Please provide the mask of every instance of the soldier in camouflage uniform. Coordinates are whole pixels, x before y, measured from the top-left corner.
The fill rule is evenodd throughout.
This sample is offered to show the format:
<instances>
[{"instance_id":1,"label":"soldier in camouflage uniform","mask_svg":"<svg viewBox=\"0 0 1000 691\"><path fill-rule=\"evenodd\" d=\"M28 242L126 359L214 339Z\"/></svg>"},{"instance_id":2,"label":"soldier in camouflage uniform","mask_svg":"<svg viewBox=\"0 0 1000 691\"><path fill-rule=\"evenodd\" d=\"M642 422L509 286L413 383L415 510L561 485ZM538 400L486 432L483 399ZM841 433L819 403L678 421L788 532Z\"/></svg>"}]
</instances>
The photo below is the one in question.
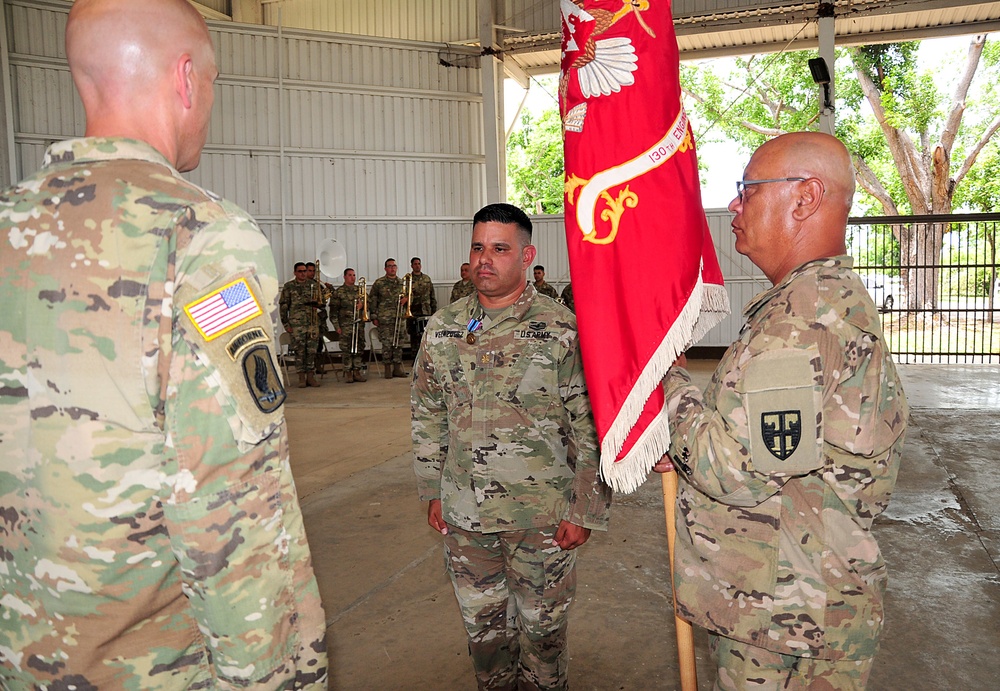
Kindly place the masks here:
<instances>
[{"instance_id":1,"label":"soldier in camouflage uniform","mask_svg":"<svg viewBox=\"0 0 1000 691\"><path fill-rule=\"evenodd\" d=\"M575 592L575 548L588 540L591 529L606 530L610 504L610 489L598 478L599 454L579 353L575 320L570 312L552 301L540 299L524 277L536 251L530 244L531 221L518 207L495 203L474 216L471 258L478 294L452 303L431 318L414 367L411 401L416 476L421 500L428 501L428 524L444 535L446 563L463 616L478 682L481 689L567 689L567 614Z\"/></svg>"},{"instance_id":2,"label":"soldier in camouflage uniform","mask_svg":"<svg viewBox=\"0 0 1000 691\"><path fill-rule=\"evenodd\" d=\"M299 262L294 265L295 279L284 284L280 296L280 318L283 328L292 336L292 348L296 361L300 389L309 386L319 387L321 383L315 378L317 345L319 337L319 309L322 304L322 287L317 281L308 279L308 270L305 263Z\"/></svg>"},{"instance_id":3,"label":"soldier in camouflage uniform","mask_svg":"<svg viewBox=\"0 0 1000 691\"><path fill-rule=\"evenodd\" d=\"M410 308L412 318L408 320L408 329L410 336L411 350L415 353L420 344L428 318L437 311L437 301L432 280L426 274L422 273L422 264L419 257L412 257L411 262L412 297Z\"/></svg>"},{"instance_id":4,"label":"soldier in camouflage uniform","mask_svg":"<svg viewBox=\"0 0 1000 691\"><path fill-rule=\"evenodd\" d=\"M574 301L572 284L567 284L561 294L561 298L564 305L569 309L575 313L575 303Z\"/></svg>"},{"instance_id":5,"label":"soldier in camouflage uniform","mask_svg":"<svg viewBox=\"0 0 1000 691\"><path fill-rule=\"evenodd\" d=\"M320 306L316 313L319 326L319 337L316 344L316 350L315 373L325 372L326 342L329 337L329 313L326 309L333 291L333 286L316 278L316 263L307 261L306 266L308 279L316 282L320 296Z\"/></svg>"},{"instance_id":6,"label":"soldier in camouflage uniform","mask_svg":"<svg viewBox=\"0 0 1000 691\"><path fill-rule=\"evenodd\" d=\"M741 336L728 350L703 396L680 366L671 368L664 382L673 435L669 454L655 469L680 471L674 584L680 615L708 629L719 669L715 688L865 688L882 629L886 568L870 526L886 508L895 483L908 414L907 403L882 333L876 308L845 254L845 229L855 185L850 155L837 139L821 133L794 133L769 141L754 153L731 209L737 250L761 268L774 286L750 302Z\"/></svg>"},{"instance_id":7,"label":"soldier in camouflage uniform","mask_svg":"<svg viewBox=\"0 0 1000 691\"><path fill-rule=\"evenodd\" d=\"M335 331L339 337L339 343L344 365L346 382L365 382L363 356L365 345L364 333L365 325L362 302L364 297L362 290L356 283L356 271L348 267L344 272L344 284L334 290L329 302L331 319ZM354 335L357 330L357 341L354 340Z\"/></svg>"},{"instance_id":8,"label":"soldier in camouflage uniform","mask_svg":"<svg viewBox=\"0 0 1000 691\"><path fill-rule=\"evenodd\" d=\"M405 316L407 296L403 294L403 280L397 276L397 263L392 257L384 261L385 275L374 282L369 297L369 308L373 323L377 329L384 369L384 378L401 377L407 376L402 368L402 344L406 337L406 323Z\"/></svg>"},{"instance_id":9,"label":"soldier in camouflage uniform","mask_svg":"<svg viewBox=\"0 0 1000 691\"><path fill-rule=\"evenodd\" d=\"M266 238L244 211L187 181L178 173L196 168L207 131L216 67L208 30L198 13L184 0L76 0L66 25L66 53L86 111L88 137L51 145L37 174L0 194L0 344L0 594L0 685L5 689L326 689L327 674L324 618L289 463L283 387L273 352L277 286L274 263Z\"/></svg>"},{"instance_id":10,"label":"soldier in camouflage uniform","mask_svg":"<svg viewBox=\"0 0 1000 691\"><path fill-rule=\"evenodd\" d=\"M461 265L460 270L461 279L455 283L452 289L449 302L452 303L464 297L471 295L476 292L475 286L471 280L471 265L467 262Z\"/></svg>"},{"instance_id":11,"label":"soldier in camouflage uniform","mask_svg":"<svg viewBox=\"0 0 1000 691\"><path fill-rule=\"evenodd\" d=\"M558 299L558 291L544 280L545 270L543 265L534 265L533 270L534 283L533 286L538 293L556 300Z\"/></svg>"}]
</instances>

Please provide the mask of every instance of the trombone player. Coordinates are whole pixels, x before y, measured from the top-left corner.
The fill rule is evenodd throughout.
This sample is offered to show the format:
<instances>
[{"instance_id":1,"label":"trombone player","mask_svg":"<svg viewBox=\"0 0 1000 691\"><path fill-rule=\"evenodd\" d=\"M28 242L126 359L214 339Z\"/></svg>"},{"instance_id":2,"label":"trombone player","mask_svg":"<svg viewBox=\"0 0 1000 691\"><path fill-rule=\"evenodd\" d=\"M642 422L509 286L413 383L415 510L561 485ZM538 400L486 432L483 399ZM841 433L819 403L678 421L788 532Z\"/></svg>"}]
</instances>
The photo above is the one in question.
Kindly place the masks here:
<instances>
[{"instance_id":1,"label":"trombone player","mask_svg":"<svg viewBox=\"0 0 1000 691\"><path fill-rule=\"evenodd\" d=\"M333 291L329 304L330 317L335 331L338 335L345 373L345 382L349 383L366 381L363 359L365 344L365 323L369 321L367 296L365 288L365 278L357 279L355 270L347 267L343 273L344 283Z\"/></svg>"},{"instance_id":2,"label":"trombone player","mask_svg":"<svg viewBox=\"0 0 1000 691\"><path fill-rule=\"evenodd\" d=\"M404 281L397 276L398 266L395 259L389 257L384 264L385 274L374 282L369 297L369 307L372 317L372 323L376 326L381 345L385 379L407 376L402 368L402 348L400 344L400 334L406 334L406 314L408 310L408 297L404 289Z\"/></svg>"},{"instance_id":3,"label":"trombone player","mask_svg":"<svg viewBox=\"0 0 1000 691\"><path fill-rule=\"evenodd\" d=\"M428 275L422 272L422 263L420 257L413 257L411 261L410 290L411 299L409 305L412 316L408 321L407 325L411 343L411 349L414 354L419 349L426 324L428 320L437 310L437 301L432 280Z\"/></svg>"}]
</instances>

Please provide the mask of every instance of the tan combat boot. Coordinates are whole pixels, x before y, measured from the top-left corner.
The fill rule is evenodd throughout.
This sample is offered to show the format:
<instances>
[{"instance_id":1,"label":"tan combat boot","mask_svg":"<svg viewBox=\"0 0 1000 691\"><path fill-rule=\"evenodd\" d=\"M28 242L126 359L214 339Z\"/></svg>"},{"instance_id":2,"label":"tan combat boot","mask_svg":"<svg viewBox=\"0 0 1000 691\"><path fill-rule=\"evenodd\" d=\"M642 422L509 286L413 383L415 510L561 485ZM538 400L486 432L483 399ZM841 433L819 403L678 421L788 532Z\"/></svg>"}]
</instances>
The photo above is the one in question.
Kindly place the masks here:
<instances>
[{"instance_id":1,"label":"tan combat boot","mask_svg":"<svg viewBox=\"0 0 1000 691\"><path fill-rule=\"evenodd\" d=\"M298 388L307 388L306 373L301 372L298 373L299 381Z\"/></svg>"},{"instance_id":2,"label":"tan combat boot","mask_svg":"<svg viewBox=\"0 0 1000 691\"><path fill-rule=\"evenodd\" d=\"M352 383L355 381L354 376L354 370L345 370L345 383Z\"/></svg>"},{"instance_id":3,"label":"tan combat boot","mask_svg":"<svg viewBox=\"0 0 1000 691\"><path fill-rule=\"evenodd\" d=\"M384 379L390 379L393 377L392 368L392 364L384 364Z\"/></svg>"},{"instance_id":4,"label":"tan combat boot","mask_svg":"<svg viewBox=\"0 0 1000 691\"><path fill-rule=\"evenodd\" d=\"M316 379L313 372L307 372L306 375L306 382L308 386L317 387L321 386L320 382Z\"/></svg>"},{"instance_id":5,"label":"tan combat boot","mask_svg":"<svg viewBox=\"0 0 1000 691\"><path fill-rule=\"evenodd\" d=\"M401 363L394 363L393 367L392 376L397 377L403 377L407 376L403 370Z\"/></svg>"},{"instance_id":6,"label":"tan combat boot","mask_svg":"<svg viewBox=\"0 0 1000 691\"><path fill-rule=\"evenodd\" d=\"M368 380L364 374L364 370L359 369L354 371L354 382L365 382Z\"/></svg>"}]
</instances>

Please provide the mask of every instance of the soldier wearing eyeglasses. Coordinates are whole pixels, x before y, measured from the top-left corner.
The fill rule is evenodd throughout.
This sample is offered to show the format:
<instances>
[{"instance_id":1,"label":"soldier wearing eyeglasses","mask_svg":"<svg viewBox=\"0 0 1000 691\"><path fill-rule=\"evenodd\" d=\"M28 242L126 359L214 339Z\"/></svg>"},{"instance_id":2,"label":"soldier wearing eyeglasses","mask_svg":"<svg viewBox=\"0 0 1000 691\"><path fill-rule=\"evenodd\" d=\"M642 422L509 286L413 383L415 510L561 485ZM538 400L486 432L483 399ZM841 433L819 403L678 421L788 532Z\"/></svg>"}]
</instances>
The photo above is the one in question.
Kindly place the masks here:
<instances>
[{"instance_id":1,"label":"soldier wearing eyeglasses","mask_svg":"<svg viewBox=\"0 0 1000 691\"><path fill-rule=\"evenodd\" d=\"M729 348L704 394L692 384L682 356L664 379L672 432L671 448L654 469L680 473L674 584L680 615L709 630L711 649L718 665L717 688L865 688L882 629L886 567L871 529L874 519L885 510L895 483L909 409L880 327L877 310L846 254L845 233L854 190L854 171L848 150L834 137L817 133L793 133L768 141L754 153L730 205L736 250L750 258L774 285L749 302L740 338Z\"/></svg>"}]
</instances>

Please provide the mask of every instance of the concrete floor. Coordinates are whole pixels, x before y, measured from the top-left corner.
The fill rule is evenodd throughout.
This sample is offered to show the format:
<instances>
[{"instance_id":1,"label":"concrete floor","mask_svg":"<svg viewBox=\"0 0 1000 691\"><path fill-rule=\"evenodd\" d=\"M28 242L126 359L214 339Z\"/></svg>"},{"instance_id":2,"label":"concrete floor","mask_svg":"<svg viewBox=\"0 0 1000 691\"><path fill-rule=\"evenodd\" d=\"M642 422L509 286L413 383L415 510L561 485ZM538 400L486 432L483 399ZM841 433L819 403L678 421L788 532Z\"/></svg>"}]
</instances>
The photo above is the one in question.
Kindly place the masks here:
<instances>
[{"instance_id":1,"label":"concrete floor","mask_svg":"<svg viewBox=\"0 0 1000 691\"><path fill-rule=\"evenodd\" d=\"M333 689L473 690L475 685L457 607L445 570L439 537L426 524L424 506L416 498L409 433L408 379L371 378L367 383L347 385L328 372L321 389L291 389L286 409L291 439L292 462L327 618ZM886 630L869 687L876 691L1000 689L1000 521L996 498L1000 492L1000 476L995 469L1000 457L1000 366L913 365L900 368L913 411L895 497L875 529L890 569ZM635 690L679 688L660 481L654 476L632 495L616 495L609 532L596 533L580 551L578 596L570 623L571 684L574 689ZM695 629L700 689L710 689L714 681L704 631ZM716 363L700 361L691 366L704 384Z\"/></svg>"}]
</instances>

